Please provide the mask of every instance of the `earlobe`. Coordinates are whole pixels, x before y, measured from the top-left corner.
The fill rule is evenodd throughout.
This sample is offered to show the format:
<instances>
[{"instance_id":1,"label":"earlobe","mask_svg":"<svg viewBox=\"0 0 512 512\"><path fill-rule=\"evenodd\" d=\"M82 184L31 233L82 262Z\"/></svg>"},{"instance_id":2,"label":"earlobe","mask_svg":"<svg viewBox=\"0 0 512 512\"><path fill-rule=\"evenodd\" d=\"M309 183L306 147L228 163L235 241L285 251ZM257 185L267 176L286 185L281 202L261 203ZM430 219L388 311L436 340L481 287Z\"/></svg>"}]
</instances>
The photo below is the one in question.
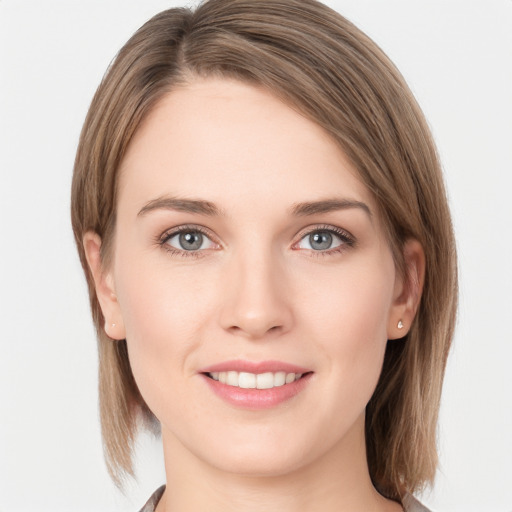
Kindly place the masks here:
<instances>
[{"instance_id":1,"label":"earlobe","mask_svg":"<svg viewBox=\"0 0 512 512\"><path fill-rule=\"evenodd\" d=\"M110 338L120 340L126 337L123 321L119 304L117 297L112 273L104 269L102 264L100 251L102 242L100 236L93 232L89 231L83 236L83 244L86 257L94 281L96 293L105 321L104 329L106 333Z\"/></svg>"},{"instance_id":2,"label":"earlobe","mask_svg":"<svg viewBox=\"0 0 512 512\"><path fill-rule=\"evenodd\" d=\"M396 339L404 337L409 331L417 311L421 298L425 276L425 256L423 248L419 242L413 238L405 242L403 249L404 261L404 275L398 275L395 285L395 295L388 322L388 339Z\"/></svg>"}]
</instances>

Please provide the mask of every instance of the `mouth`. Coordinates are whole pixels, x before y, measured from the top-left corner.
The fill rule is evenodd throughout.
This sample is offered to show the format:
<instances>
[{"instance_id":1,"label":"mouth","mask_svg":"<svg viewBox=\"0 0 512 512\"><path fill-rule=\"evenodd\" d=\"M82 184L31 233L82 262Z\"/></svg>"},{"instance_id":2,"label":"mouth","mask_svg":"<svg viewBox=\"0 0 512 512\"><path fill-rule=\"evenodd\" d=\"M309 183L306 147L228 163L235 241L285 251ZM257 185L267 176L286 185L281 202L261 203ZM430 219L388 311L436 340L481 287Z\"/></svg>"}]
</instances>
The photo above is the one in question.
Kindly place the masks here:
<instances>
[{"instance_id":1,"label":"mouth","mask_svg":"<svg viewBox=\"0 0 512 512\"><path fill-rule=\"evenodd\" d=\"M303 373L285 372L286 371L258 373L241 372L230 370L231 371L211 372L204 373L206 376L213 380L229 386L245 389L258 389L262 390L275 388L287 385L297 381L310 372Z\"/></svg>"},{"instance_id":2,"label":"mouth","mask_svg":"<svg viewBox=\"0 0 512 512\"><path fill-rule=\"evenodd\" d=\"M303 390L309 386L314 372L309 369L278 361L266 361L257 363L248 361L228 361L203 369L200 374L213 392L220 398L229 404L238 408L256 410L273 408L301 394Z\"/></svg>"}]
</instances>

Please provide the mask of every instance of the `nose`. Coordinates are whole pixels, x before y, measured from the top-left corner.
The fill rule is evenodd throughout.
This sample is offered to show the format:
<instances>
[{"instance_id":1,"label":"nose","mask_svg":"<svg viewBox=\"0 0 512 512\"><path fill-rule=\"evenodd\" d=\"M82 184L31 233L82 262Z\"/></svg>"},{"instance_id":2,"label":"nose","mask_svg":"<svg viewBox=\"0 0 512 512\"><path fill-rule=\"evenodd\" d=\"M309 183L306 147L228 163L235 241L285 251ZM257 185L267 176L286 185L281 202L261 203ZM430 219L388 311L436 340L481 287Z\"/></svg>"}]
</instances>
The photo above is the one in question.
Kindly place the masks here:
<instances>
[{"instance_id":1,"label":"nose","mask_svg":"<svg viewBox=\"0 0 512 512\"><path fill-rule=\"evenodd\" d=\"M291 327L293 322L292 300L285 272L281 261L269 254L256 254L234 256L223 277L223 291L224 299L220 316L221 326L232 334L255 340L286 333Z\"/></svg>"}]
</instances>

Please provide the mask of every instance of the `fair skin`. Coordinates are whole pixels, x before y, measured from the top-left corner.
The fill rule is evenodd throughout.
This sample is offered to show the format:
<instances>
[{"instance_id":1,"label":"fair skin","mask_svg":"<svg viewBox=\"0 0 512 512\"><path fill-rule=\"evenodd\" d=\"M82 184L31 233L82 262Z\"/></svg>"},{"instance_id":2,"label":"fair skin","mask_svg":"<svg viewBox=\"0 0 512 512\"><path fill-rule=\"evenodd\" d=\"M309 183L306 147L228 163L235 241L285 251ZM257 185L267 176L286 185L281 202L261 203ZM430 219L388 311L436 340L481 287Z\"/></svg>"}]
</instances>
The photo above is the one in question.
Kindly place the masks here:
<instances>
[{"instance_id":1,"label":"fair skin","mask_svg":"<svg viewBox=\"0 0 512 512\"><path fill-rule=\"evenodd\" d=\"M127 340L131 367L143 398L161 423L168 486L157 512L186 511L399 511L401 506L382 497L371 484L366 461L364 434L364 411L378 381L387 340L404 336L415 314L424 271L423 251L417 242L409 240L404 249L410 280L398 275L375 201L345 156L323 130L262 89L236 82L218 79L197 79L165 96L137 131L120 168L116 231L111 264L104 269L99 258L100 238L88 232L83 240L110 338ZM254 384L261 374L288 382L270 389L241 388L240 371ZM226 369L235 381L221 382Z\"/></svg>"}]
</instances>

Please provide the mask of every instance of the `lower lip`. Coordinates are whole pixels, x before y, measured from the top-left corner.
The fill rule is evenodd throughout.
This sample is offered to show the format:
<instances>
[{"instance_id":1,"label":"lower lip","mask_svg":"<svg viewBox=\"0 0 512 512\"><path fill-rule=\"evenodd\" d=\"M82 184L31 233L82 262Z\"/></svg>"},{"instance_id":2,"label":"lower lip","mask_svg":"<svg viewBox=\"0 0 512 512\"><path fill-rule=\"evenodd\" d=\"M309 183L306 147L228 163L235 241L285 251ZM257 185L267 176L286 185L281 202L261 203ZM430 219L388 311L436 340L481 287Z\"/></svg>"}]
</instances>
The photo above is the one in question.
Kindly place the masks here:
<instances>
[{"instance_id":1,"label":"lower lip","mask_svg":"<svg viewBox=\"0 0 512 512\"><path fill-rule=\"evenodd\" d=\"M213 379L203 374L202 376L212 391L222 399L230 404L240 408L255 410L271 409L293 398L301 392L308 384L312 374L308 373L299 379L291 383L268 389L258 389L252 388L248 389L227 385Z\"/></svg>"}]
</instances>

